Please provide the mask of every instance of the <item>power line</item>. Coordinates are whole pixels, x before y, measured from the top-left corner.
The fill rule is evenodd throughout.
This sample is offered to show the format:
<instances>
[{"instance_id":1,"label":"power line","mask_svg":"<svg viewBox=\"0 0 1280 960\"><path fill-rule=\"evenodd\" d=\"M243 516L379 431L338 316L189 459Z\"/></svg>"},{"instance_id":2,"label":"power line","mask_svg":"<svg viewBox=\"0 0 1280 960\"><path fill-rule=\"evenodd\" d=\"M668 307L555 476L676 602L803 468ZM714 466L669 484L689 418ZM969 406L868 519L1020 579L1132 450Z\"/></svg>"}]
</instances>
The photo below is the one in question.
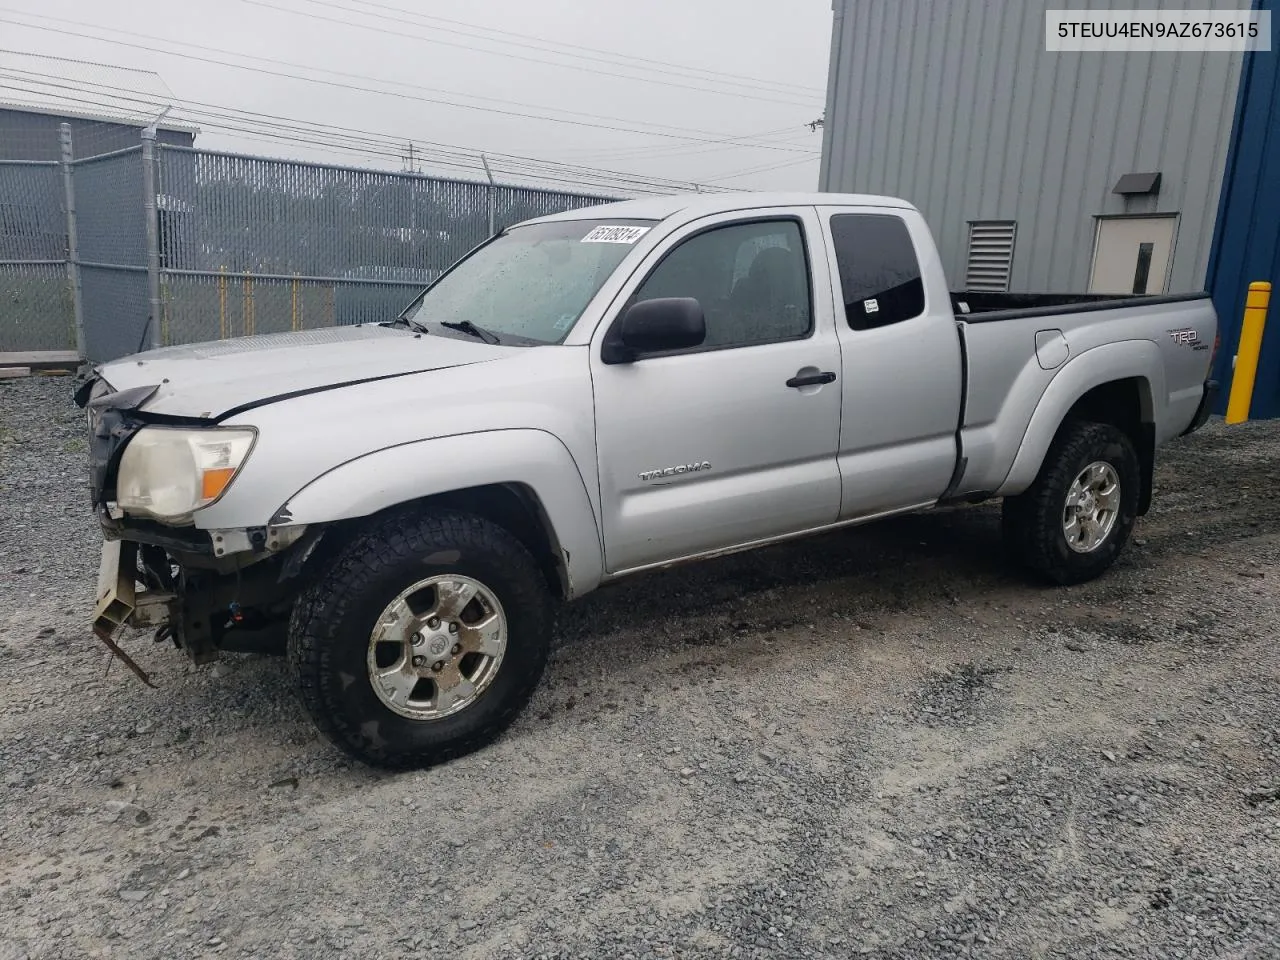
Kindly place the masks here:
<instances>
[{"instance_id":1,"label":"power line","mask_svg":"<svg viewBox=\"0 0 1280 960\"><path fill-rule=\"evenodd\" d=\"M290 120L272 115L192 101L179 101L181 114L208 128L269 137L276 141L289 142L381 157L403 159L404 140L392 134L338 127L334 125ZM686 190L695 185L689 182L559 163L505 154L494 154L502 163L502 172L518 176L612 188L636 189ZM120 99L152 108L155 98L140 99L126 94L143 92L106 84L81 80L79 87L58 83L28 71L0 69L0 77L83 94L78 98L62 93L54 94L64 101L100 108L118 106ZM423 158L439 165L478 170L478 154L468 153L449 145L435 145L438 156ZM116 103L86 99L82 86L90 86L113 92ZM9 89L48 95L48 89L21 88L10 85Z\"/></svg>"},{"instance_id":2,"label":"power line","mask_svg":"<svg viewBox=\"0 0 1280 960\"><path fill-rule=\"evenodd\" d=\"M290 132L291 128L283 123L278 129L284 132L274 135L278 138L312 145L347 149L351 151L390 157L400 155L394 151L377 149L375 142L327 134L323 131L314 131L314 137L304 137ZM258 133L266 132L261 128L234 126L220 122L225 119L234 119L213 111L191 109L181 111L184 118L199 123L201 129L232 129ZM91 98L96 91L86 91L84 97L58 93L59 105L95 109L110 107L119 108L121 100L139 102L143 101L117 95L108 100ZM49 94L47 89L19 86L12 83L0 84L0 89L30 94ZM72 90L76 88L40 81L45 88L52 86ZM5 79L16 79L10 74L0 74ZM15 78L30 83L34 81L27 77Z\"/></svg>"},{"instance_id":3,"label":"power line","mask_svg":"<svg viewBox=\"0 0 1280 960\"><path fill-rule=\"evenodd\" d=\"M515 32L417 12L371 0L351 0L361 6L385 10L413 17L417 20L449 24L487 33L516 38L516 41L504 41L494 38L479 36L492 42L508 42L518 46L532 46L531 42L571 50L579 50L594 54L600 54L610 59L599 61L621 66L616 62L620 59L654 66L707 75L706 79L718 77L765 86L790 89L776 91L825 96L823 88L812 87L780 81L769 81L743 75L643 57L535 36L528 36ZM582 59L597 60L596 56ZM477 36L476 34L462 33L467 36ZM361 14L366 11L350 10ZM690 79L705 79L695 76ZM566 52L564 56L575 56Z\"/></svg>"},{"instance_id":4,"label":"power line","mask_svg":"<svg viewBox=\"0 0 1280 960\"><path fill-rule=\"evenodd\" d=\"M348 143L313 139L266 129L250 128L210 119L202 122L210 129L234 134L237 138L253 142L273 144L303 145L329 154L362 156L387 161L401 159L403 155L392 150L381 150L374 147ZM500 175L530 179L542 183L566 184L575 187L578 192L597 190L620 191L632 193L666 193L675 192L669 187L609 182L588 182L587 178L571 177L559 177L543 172L529 172L496 168ZM431 160L432 167L450 170L461 170L472 175L472 182L483 183L478 176L478 167L474 162L460 161L437 157ZM220 154L220 150L204 152Z\"/></svg>"},{"instance_id":5,"label":"power line","mask_svg":"<svg viewBox=\"0 0 1280 960\"><path fill-rule=\"evenodd\" d=\"M471 38L495 44L504 44L554 55L608 65L607 67L639 70L664 76L703 82L725 84L745 90L795 97L803 96L808 103L816 96L823 96L823 91L810 87L801 87L800 84L765 81L759 79L677 64L671 64L658 60L649 60L573 44L566 44L543 37L525 37L513 32L416 12L367 0L355 0L362 6L405 15L400 17L382 13L375 13L368 9L355 9L327 0L302 0L302 3L312 4L363 17L370 17L390 23L400 23L415 27L430 27L433 31ZM486 50L415 35L422 40L500 56L512 56L498 50ZM313 15L272 4L256 3L254 5L310 17ZM583 69L571 64L566 64L551 60L532 59L532 63L542 63L572 69ZM661 82L643 77L626 76L626 74L606 73L603 76L621 76L643 82ZM375 29L364 24L340 21L345 26ZM439 23L450 23L467 29L434 26ZM620 59L637 60L636 64L620 63ZM583 55L569 50L587 50ZM517 40L503 40L503 37L517 37ZM705 87L689 87L693 90L705 90ZM488 32L503 36L485 36ZM403 36L402 31L393 31L398 36ZM671 84L666 86L685 86L685 84ZM557 45L568 50L556 50ZM698 73L710 75L698 77ZM602 57L589 54L604 54Z\"/></svg>"},{"instance_id":6,"label":"power line","mask_svg":"<svg viewBox=\"0 0 1280 960\"><path fill-rule=\"evenodd\" d=\"M813 161L817 158L818 154L811 156L742 170L727 174L717 175L707 178L707 182L715 184L725 180L734 179L751 174L767 172L774 170L781 169Z\"/></svg>"},{"instance_id":7,"label":"power line","mask_svg":"<svg viewBox=\"0 0 1280 960\"><path fill-rule=\"evenodd\" d=\"M746 141L775 139L785 134L797 134L797 125L790 124L785 127L738 135L727 135L716 140L716 144L741 145ZM603 149L597 148L575 151L575 155L584 157L624 155L647 153L652 150L663 150L672 149L672 145L664 144L652 144L640 147L612 148ZM683 149L683 146L676 145L675 149Z\"/></svg>"},{"instance_id":8,"label":"power line","mask_svg":"<svg viewBox=\"0 0 1280 960\"><path fill-rule=\"evenodd\" d=\"M247 110L201 101L174 98L174 102L186 105L190 114L200 115L208 111L194 108L211 108L248 118L272 121L274 126L303 131L335 132L342 135L363 134L370 138L403 144L400 135L340 126L317 121L302 121L278 115ZM121 86L90 81L76 81L77 85L56 82L48 79L42 74L13 67L0 67L10 78L81 93L81 86L89 86L110 92L119 99L149 107L154 105L155 97L147 92ZM427 141L418 141L446 151L478 153L477 149ZM77 63L95 65L88 61L72 60Z\"/></svg>"},{"instance_id":9,"label":"power line","mask_svg":"<svg viewBox=\"0 0 1280 960\"><path fill-rule=\"evenodd\" d=\"M756 95L740 91L717 90L712 88L613 72L569 63L561 63L513 53L489 50L415 33L407 33L402 29L391 29L294 9L264 0L240 0L246 4L302 17L310 21L318 20L343 26L386 35L412 39L432 44L499 56L506 59L559 67L600 76L605 76L705 93L793 106L813 106L814 98L784 100ZM302 0L305 2L355 13L325 0ZM422 26L410 20L370 14L385 19L413 26Z\"/></svg>"},{"instance_id":10,"label":"power line","mask_svg":"<svg viewBox=\"0 0 1280 960\"><path fill-rule=\"evenodd\" d=\"M163 44L168 44L296 69L308 70L367 82L389 84L419 91L457 96L532 109L550 109L556 112L598 120L615 121L619 118L560 108L547 108L501 98L421 86L399 81L238 52L108 27L102 25L30 13L0 7L0 11L23 16L107 32ZM0 22L5 22L31 29L64 34L136 49L143 49L169 56L178 56L228 67L334 86L345 86L321 79L263 70L240 64L200 58L159 48L145 47L112 39L0 18ZM704 133L700 130L644 121L633 121L645 126L690 133ZM490 109L468 104L457 104L446 101L426 100L467 109L485 110ZM347 87L356 90L399 96L405 96L391 91L375 90L369 91L361 87ZM532 117L561 122L558 118ZM623 131L645 133L649 131Z\"/></svg>"},{"instance_id":11,"label":"power line","mask_svg":"<svg viewBox=\"0 0 1280 960\"><path fill-rule=\"evenodd\" d=\"M195 122L206 115L228 119L227 113L234 115L235 119L257 123L266 121L269 126L307 134L340 135L349 141L353 133L389 149L402 150L404 141L402 133L391 133L304 120L196 100L173 98ZM54 82L41 73L20 68L0 66L0 72L12 79L75 92L86 86L94 87L148 110L153 109L156 101L154 94L117 85L82 80L73 85ZM666 178L498 152L489 151L491 156L500 160L525 161L556 169L612 178L635 178L647 181L688 186L693 184ZM477 158L481 151L477 148L414 138L413 143L430 147L440 153ZM788 126L780 130L723 139L725 143L736 143L753 137L793 130ZM68 58L58 58L85 65L104 66L93 62ZM225 112L221 115L209 114L209 110ZM99 107L113 105L98 102ZM13 52L0 49L0 53Z\"/></svg>"},{"instance_id":12,"label":"power line","mask_svg":"<svg viewBox=\"0 0 1280 960\"><path fill-rule=\"evenodd\" d=\"M749 145L739 144L733 144L725 146L676 149L649 154L634 156L633 155L589 158L610 161L620 161L681 160L697 158L719 153L727 149L746 151L757 149ZM821 150L802 151L803 156L796 158L801 162L807 158L815 158L821 156ZM699 182L706 183L706 177L698 177Z\"/></svg>"},{"instance_id":13,"label":"power line","mask_svg":"<svg viewBox=\"0 0 1280 960\"><path fill-rule=\"evenodd\" d=\"M384 160L399 160L404 155L394 150L386 150L350 143L310 138L263 129L246 127L211 119L202 119L202 125L210 129L235 134L238 138L254 142L273 144L303 145L331 154L360 156ZM532 180L542 183L564 184L576 188L576 192L593 191L620 191L629 193L658 194L674 192L672 188L611 182L589 182L583 177L560 177L545 173L495 168L498 174ZM479 172L476 163L436 157L431 160L433 167L462 170L475 175ZM100 106L102 101L79 101L87 106ZM219 150L203 152L236 157L238 154L223 154ZM484 182L474 175L470 181L479 184Z\"/></svg>"},{"instance_id":14,"label":"power line","mask_svg":"<svg viewBox=\"0 0 1280 960\"><path fill-rule=\"evenodd\" d=\"M519 118L544 121L574 126L692 142L715 143L714 137L697 135L689 128L636 121L660 129L646 130L620 126L615 123L597 123L457 102L440 98L383 89L242 64L161 48L154 44L168 44L289 67L352 78L374 83L388 83L414 90L422 90L537 109L538 107L498 98L447 91L438 91L406 83L230 51L77 21L28 13L0 7L2 12L113 33L149 41L150 46L66 29L0 17L0 22L30 29L91 40L143 51L319 85ZM560 113L599 119L615 119L554 107ZM768 146L764 148L790 152L798 152L783 146ZM686 133L670 133L665 130L680 130Z\"/></svg>"},{"instance_id":15,"label":"power line","mask_svg":"<svg viewBox=\"0 0 1280 960\"><path fill-rule=\"evenodd\" d=\"M677 157L713 153L727 149L752 150L758 148L756 144L744 138L726 138L718 144L710 146L682 146L656 145L619 151L609 151L603 152L591 151L578 157L583 160L617 160L638 158L647 159ZM809 134L797 134L793 127L787 127L787 137L768 137L764 134L754 134L751 139L768 139L774 143L786 143L800 146L798 138L809 139ZM818 155L820 151L806 151L802 152Z\"/></svg>"}]
</instances>

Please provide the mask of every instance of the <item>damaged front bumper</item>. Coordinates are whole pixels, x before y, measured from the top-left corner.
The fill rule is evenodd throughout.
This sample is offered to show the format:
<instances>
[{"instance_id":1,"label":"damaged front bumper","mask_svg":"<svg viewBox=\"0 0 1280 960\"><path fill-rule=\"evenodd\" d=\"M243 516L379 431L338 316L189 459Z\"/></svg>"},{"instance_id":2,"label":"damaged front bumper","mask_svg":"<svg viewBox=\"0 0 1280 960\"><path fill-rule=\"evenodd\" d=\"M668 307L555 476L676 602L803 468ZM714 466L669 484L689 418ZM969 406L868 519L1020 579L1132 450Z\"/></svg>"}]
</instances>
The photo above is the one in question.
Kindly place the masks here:
<instances>
[{"instance_id":1,"label":"damaged front bumper","mask_svg":"<svg viewBox=\"0 0 1280 960\"><path fill-rule=\"evenodd\" d=\"M144 682L152 685L148 676L117 644L123 629L154 630L156 641L170 640L196 663L215 661L223 651L250 652L283 652L284 631L295 598L302 585L303 566L318 544L321 531L299 527L271 531L260 550L231 554L213 545L215 539L249 538L250 531L192 531L206 537L207 549L198 553L178 548L180 544L147 542L163 538L127 528L112 528L125 536L105 540L101 551L92 632Z\"/></svg>"},{"instance_id":2,"label":"damaged front bumper","mask_svg":"<svg viewBox=\"0 0 1280 960\"><path fill-rule=\"evenodd\" d=\"M157 640L171 640L198 664L216 659L222 650L261 650L277 648L300 582L301 567L319 541L319 529L268 526L210 530L127 517L115 504L115 479L121 456L131 436L156 419L138 411L159 387L151 386L115 391L95 370L82 371L75 400L86 412L90 436L89 494L104 534L92 626L94 634L146 684L151 680L116 643L124 628L154 629Z\"/></svg>"},{"instance_id":3,"label":"damaged front bumper","mask_svg":"<svg viewBox=\"0 0 1280 960\"><path fill-rule=\"evenodd\" d=\"M215 660L223 650L278 652L292 603L301 585L304 564L318 545L322 530L302 527L204 531L189 528L156 531L153 524L125 524L104 521L105 538L101 552L92 631L146 683L149 679L119 648L116 641L125 627L156 631L156 640L171 640L197 664Z\"/></svg>"},{"instance_id":4,"label":"damaged front bumper","mask_svg":"<svg viewBox=\"0 0 1280 960\"><path fill-rule=\"evenodd\" d=\"M126 625L141 626L145 623L161 626L169 621L169 605L177 599L175 594L150 591L139 597L136 584L137 545L131 541L104 541L100 562L92 631L144 684L155 687L148 675L116 644L116 637Z\"/></svg>"}]
</instances>

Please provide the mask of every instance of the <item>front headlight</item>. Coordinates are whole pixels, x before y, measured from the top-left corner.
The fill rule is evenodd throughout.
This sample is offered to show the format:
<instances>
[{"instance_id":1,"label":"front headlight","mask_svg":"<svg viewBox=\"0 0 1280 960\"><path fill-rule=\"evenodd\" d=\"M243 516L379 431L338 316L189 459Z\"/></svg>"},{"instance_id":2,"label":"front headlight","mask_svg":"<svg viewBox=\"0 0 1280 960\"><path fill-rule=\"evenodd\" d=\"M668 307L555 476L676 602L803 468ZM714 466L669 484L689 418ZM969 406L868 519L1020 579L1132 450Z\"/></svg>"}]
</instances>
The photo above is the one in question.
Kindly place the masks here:
<instances>
[{"instance_id":1,"label":"front headlight","mask_svg":"<svg viewBox=\"0 0 1280 960\"><path fill-rule=\"evenodd\" d=\"M116 483L117 503L128 514L151 517L170 524L186 524L195 510L213 503L223 494L246 459L254 443L256 431L251 428L225 428L183 429L154 426L142 428L130 441L122 454Z\"/></svg>"}]
</instances>

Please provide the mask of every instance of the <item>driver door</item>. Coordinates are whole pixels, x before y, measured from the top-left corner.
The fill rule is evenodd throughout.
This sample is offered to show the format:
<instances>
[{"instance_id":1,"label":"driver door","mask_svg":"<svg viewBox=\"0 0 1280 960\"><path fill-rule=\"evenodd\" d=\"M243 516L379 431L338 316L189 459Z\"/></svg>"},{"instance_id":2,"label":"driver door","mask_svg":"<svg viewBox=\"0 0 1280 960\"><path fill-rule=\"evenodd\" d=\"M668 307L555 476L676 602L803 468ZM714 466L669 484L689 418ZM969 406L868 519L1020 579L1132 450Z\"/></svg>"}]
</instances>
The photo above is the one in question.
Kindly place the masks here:
<instances>
[{"instance_id":1,"label":"driver door","mask_svg":"<svg viewBox=\"0 0 1280 960\"><path fill-rule=\"evenodd\" d=\"M648 263L623 290L592 341L592 366L606 569L611 574L768 539L833 523L839 512L840 351L819 221L812 208L780 208L707 217L676 231L654 250ZM632 302L659 297L694 297L706 317L707 337L701 346L616 363L604 362L600 346L625 306Z\"/></svg>"}]
</instances>

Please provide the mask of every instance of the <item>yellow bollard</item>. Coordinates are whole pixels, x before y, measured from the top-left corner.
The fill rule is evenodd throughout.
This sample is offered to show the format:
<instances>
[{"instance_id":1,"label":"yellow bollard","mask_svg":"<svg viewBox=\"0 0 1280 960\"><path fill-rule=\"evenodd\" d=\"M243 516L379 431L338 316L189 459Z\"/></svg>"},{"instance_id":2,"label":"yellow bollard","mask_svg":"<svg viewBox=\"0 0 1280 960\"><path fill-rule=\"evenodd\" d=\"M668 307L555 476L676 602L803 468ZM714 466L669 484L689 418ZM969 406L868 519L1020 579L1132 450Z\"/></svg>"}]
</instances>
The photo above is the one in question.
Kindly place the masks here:
<instances>
[{"instance_id":1,"label":"yellow bollard","mask_svg":"<svg viewBox=\"0 0 1280 960\"><path fill-rule=\"evenodd\" d=\"M299 280L295 274L292 284L292 301L291 324L291 330L296 331L300 329L298 306Z\"/></svg>"},{"instance_id":2,"label":"yellow bollard","mask_svg":"<svg viewBox=\"0 0 1280 960\"><path fill-rule=\"evenodd\" d=\"M1234 368L1228 406L1225 420L1226 424L1237 424L1247 421L1253 393L1264 331L1265 320L1271 293L1271 283L1263 281L1254 281L1249 287Z\"/></svg>"}]
</instances>

